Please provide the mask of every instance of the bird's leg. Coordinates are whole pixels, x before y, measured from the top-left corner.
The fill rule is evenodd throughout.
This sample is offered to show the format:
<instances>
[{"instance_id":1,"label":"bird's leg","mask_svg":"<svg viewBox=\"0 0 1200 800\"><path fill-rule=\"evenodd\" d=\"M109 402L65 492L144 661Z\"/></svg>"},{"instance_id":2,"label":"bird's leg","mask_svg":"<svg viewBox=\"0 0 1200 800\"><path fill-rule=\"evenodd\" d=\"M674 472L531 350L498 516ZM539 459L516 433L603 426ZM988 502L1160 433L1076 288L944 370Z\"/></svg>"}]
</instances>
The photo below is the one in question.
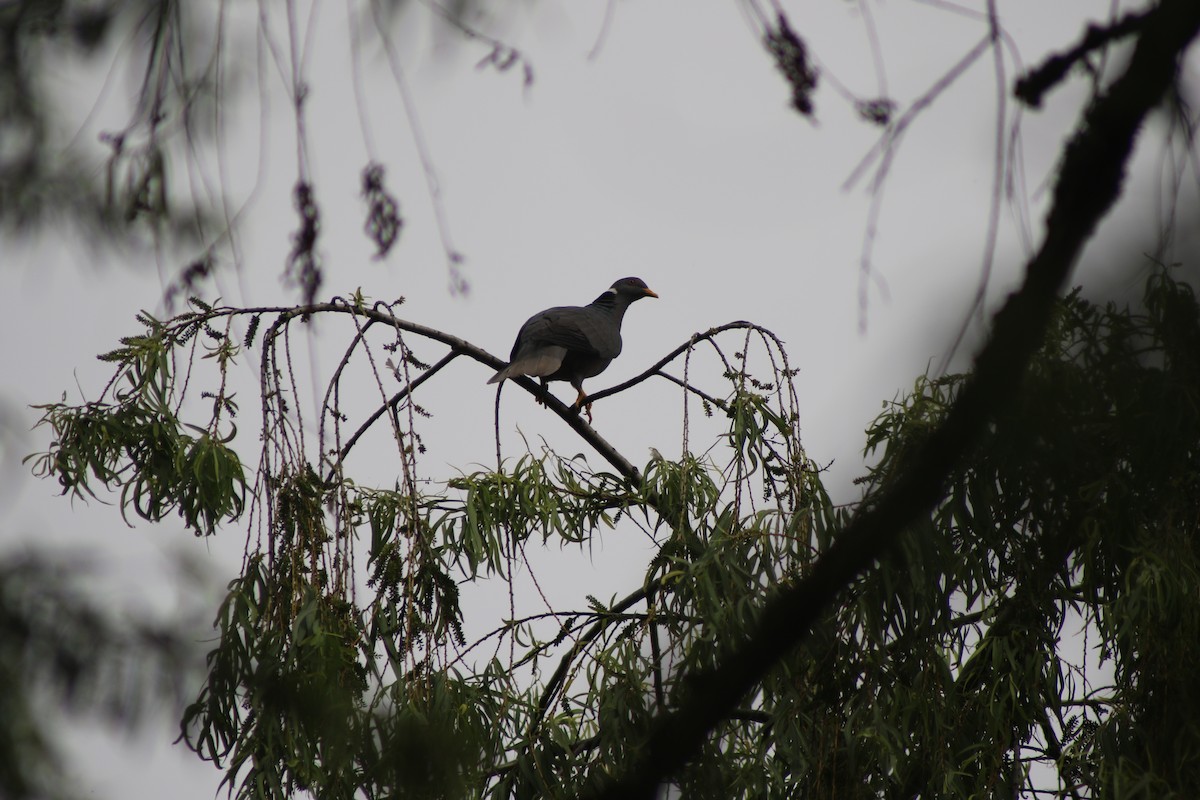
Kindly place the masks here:
<instances>
[{"instance_id":1,"label":"bird's leg","mask_svg":"<svg viewBox=\"0 0 1200 800\"><path fill-rule=\"evenodd\" d=\"M582 409L585 413L590 424L593 418L592 419L591 403L585 403L587 396L581 387L576 386L578 394L573 407L577 410Z\"/></svg>"},{"instance_id":2,"label":"bird's leg","mask_svg":"<svg viewBox=\"0 0 1200 800\"><path fill-rule=\"evenodd\" d=\"M544 379L539 379L540 385L543 391L546 391L548 386L548 382ZM546 402L540 397L536 398L536 403L541 406L545 406Z\"/></svg>"}]
</instances>

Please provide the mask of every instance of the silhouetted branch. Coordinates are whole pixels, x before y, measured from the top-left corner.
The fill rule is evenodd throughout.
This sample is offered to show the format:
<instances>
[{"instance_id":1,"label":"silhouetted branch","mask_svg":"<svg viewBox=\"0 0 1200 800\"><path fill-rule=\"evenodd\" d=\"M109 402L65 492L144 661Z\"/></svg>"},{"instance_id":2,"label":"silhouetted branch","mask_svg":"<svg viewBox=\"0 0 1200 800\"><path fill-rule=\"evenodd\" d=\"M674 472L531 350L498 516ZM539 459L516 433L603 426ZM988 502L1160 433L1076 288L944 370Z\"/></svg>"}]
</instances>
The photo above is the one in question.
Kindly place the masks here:
<instances>
[{"instance_id":1,"label":"silhouetted branch","mask_svg":"<svg viewBox=\"0 0 1200 800\"><path fill-rule=\"evenodd\" d=\"M683 380L661 370L656 370L654 374L665 379L698 396L705 401L729 414L729 407L724 401L716 398L688 383Z\"/></svg>"},{"instance_id":2,"label":"silhouetted branch","mask_svg":"<svg viewBox=\"0 0 1200 800\"><path fill-rule=\"evenodd\" d=\"M410 333L447 345L452 350L436 364L383 404L359 427L339 452L339 458L344 458L360 438L389 408L393 408L421 384L458 356L466 356L494 370L502 369L507 363L472 343L437 329L411 322L393 315L389 305L381 303L368 307L336 298L331 302L294 306L214 309L203 316L210 319L222 316L279 314L263 339L270 342L294 318L306 319L317 312L355 314L369 321L351 346L351 350L358 344L369 325L377 322L393 329ZM566 404L528 377L510 378L561 418L633 486L641 483L641 472L597 432L579 413L579 409ZM615 394L656 375L679 384L722 410L727 409L723 402L660 370L701 341L711 341L722 332L739 329L755 331L777 342L777 338L769 331L748 321L739 320L696 333L638 376L589 396L589 402Z\"/></svg>"},{"instance_id":3,"label":"silhouetted branch","mask_svg":"<svg viewBox=\"0 0 1200 800\"><path fill-rule=\"evenodd\" d=\"M1045 93L1062 81L1069 69L1091 52L1141 29L1149 12L1131 12L1110 26L1104 27L1089 25L1082 41L1065 53L1052 56L1041 65L1018 79L1014 91L1016 97L1032 108L1039 108Z\"/></svg>"},{"instance_id":4,"label":"silhouetted branch","mask_svg":"<svg viewBox=\"0 0 1200 800\"><path fill-rule=\"evenodd\" d=\"M666 378L686 388L692 388L660 370L668 364L702 341L711 340L719 334L730 330L747 329L758 331L766 331L759 326L746 320L737 320L705 331L695 333L685 342L678 346L640 374L624 382L589 395L587 400L591 403L630 388L656 375ZM706 395L700 394L707 400L724 409L724 404Z\"/></svg>"},{"instance_id":5,"label":"silhouetted branch","mask_svg":"<svg viewBox=\"0 0 1200 800\"><path fill-rule=\"evenodd\" d=\"M641 476L639 470L602 437L583 417L575 406L568 406L531 378L523 376L509 379L531 393L548 408L558 415L633 485L641 485Z\"/></svg>"},{"instance_id":6,"label":"silhouetted branch","mask_svg":"<svg viewBox=\"0 0 1200 800\"><path fill-rule=\"evenodd\" d=\"M398 330L414 334L447 345L452 350L442 361L448 363L453 357L466 356L496 371L506 366L506 362L470 342L437 329L422 325L394 316L387 305L381 303L369 307L336 299L330 302L298 306L288 306L215 309L202 316L209 319L224 316L274 314L279 315L263 339L268 342L294 318L306 319L315 313L336 313L353 314ZM521 377L512 380L532 394L558 415L634 486L641 483L640 472L580 416L577 409L566 405L529 378ZM375 412L370 420L358 429L351 440L342 450L343 458L351 446L394 403L404 398L399 394ZM438 371L432 368L406 388L410 392ZM186 324L194 324L196 318L191 316ZM445 365L439 361L438 370Z\"/></svg>"},{"instance_id":7,"label":"silhouetted branch","mask_svg":"<svg viewBox=\"0 0 1200 800\"><path fill-rule=\"evenodd\" d=\"M976 361L976 368L943 421L914 456L909 467L869 498L804 579L769 599L744 642L723 653L712 672L687 676L691 691L674 712L656 717L650 738L638 750L638 757L594 796L625 800L655 797L660 784L684 766L710 734L779 660L806 638L813 624L842 590L887 551L901 531L934 508L944 495L946 482L991 419L1016 390L1032 356L1043 337L1054 304L1087 240L1121 193L1124 172L1138 128L1174 80L1180 56L1200 28L1200 5L1193 0L1165 0L1145 16L1141 33L1127 69L1086 112L1077 132L1066 148L1042 245L1027 265L1024 283L996 316L991 337Z\"/></svg>"},{"instance_id":8,"label":"silhouetted branch","mask_svg":"<svg viewBox=\"0 0 1200 800\"><path fill-rule=\"evenodd\" d=\"M388 411L394 408L424 382L431 378L458 356L460 352L452 350L394 395L367 418L347 441L339 451L337 460L342 461L369 427ZM332 474L326 478L332 481Z\"/></svg>"}]
</instances>

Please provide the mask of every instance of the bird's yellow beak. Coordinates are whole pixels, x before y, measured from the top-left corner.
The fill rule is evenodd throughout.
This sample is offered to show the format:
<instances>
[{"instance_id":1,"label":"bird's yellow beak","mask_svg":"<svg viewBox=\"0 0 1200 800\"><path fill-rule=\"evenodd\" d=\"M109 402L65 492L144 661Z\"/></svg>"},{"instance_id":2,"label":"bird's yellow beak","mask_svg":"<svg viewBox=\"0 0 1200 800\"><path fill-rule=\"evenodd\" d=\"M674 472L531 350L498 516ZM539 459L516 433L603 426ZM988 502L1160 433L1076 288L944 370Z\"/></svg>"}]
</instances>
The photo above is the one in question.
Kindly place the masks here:
<instances>
[{"instance_id":1,"label":"bird's yellow beak","mask_svg":"<svg viewBox=\"0 0 1200 800\"><path fill-rule=\"evenodd\" d=\"M659 298L658 294L652 290L647 287L644 291L644 295L650 297Z\"/></svg>"}]
</instances>

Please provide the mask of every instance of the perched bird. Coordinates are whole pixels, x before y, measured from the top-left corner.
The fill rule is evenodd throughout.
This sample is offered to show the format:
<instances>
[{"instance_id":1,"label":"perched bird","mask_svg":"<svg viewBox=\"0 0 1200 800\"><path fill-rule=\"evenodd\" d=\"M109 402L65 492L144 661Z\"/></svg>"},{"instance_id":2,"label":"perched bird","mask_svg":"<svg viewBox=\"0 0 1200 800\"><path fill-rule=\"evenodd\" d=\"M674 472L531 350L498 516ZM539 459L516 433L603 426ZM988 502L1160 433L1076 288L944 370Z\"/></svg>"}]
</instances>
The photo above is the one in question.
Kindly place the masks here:
<instances>
[{"instance_id":1,"label":"perched bird","mask_svg":"<svg viewBox=\"0 0 1200 800\"><path fill-rule=\"evenodd\" d=\"M520 329L510 355L510 363L494 375L487 383L498 383L508 378L524 375L539 378L543 387L550 381L568 381L577 391L578 395L573 407L577 409L585 407L587 396L582 387L583 380L602 373L623 349L620 330L625 311L630 304L644 297L659 297L640 278L628 277L617 281L587 307L567 306L550 308L532 316ZM587 409L590 420L590 404Z\"/></svg>"}]
</instances>

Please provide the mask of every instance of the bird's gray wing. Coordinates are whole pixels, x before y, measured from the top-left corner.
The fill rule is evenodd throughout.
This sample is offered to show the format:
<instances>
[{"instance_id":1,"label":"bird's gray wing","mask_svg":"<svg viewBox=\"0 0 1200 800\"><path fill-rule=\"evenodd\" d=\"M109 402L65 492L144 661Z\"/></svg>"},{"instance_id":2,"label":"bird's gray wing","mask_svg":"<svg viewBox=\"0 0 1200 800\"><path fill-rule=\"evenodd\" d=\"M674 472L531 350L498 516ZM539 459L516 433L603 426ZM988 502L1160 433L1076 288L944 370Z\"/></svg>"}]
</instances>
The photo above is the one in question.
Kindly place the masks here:
<instances>
[{"instance_id":1,"label":"bird's gray wing","mask_svg":"<svg viewBox=\"0 0 1200 800\"><path fill-rule=\"evenodd\" d=\"M588 309L579 307L556 307L541 312L528 319L520 330L510 356L510 361L516 361L546 348L557 347L587 355L603 355L597 347L596 322Z\"/></svg>"}]
</instances>

